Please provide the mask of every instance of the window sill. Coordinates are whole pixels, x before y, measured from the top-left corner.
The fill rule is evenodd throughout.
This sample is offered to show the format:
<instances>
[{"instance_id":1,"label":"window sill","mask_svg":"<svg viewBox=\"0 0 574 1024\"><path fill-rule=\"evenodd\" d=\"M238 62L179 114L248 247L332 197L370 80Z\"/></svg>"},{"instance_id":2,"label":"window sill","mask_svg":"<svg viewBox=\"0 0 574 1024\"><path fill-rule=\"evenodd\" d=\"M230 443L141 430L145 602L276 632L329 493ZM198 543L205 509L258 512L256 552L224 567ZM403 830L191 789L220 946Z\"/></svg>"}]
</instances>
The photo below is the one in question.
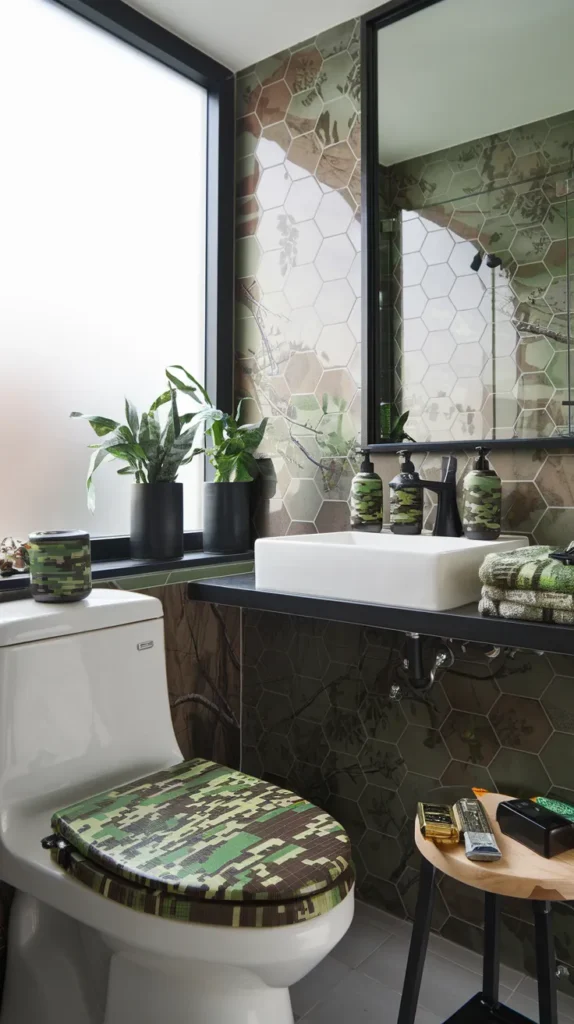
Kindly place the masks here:
<instances>
[{"instance_id":1,"label":"window sill","mask_svg":"<svg viewBox=\"0 0 574 1024\"><path fill-rule=\"evenodd\" d=\"M252 570L253 551L236 554L218 554L199 551L188 551L181 559L161 561L130 559L100 560L92 562L92 576L94 583L131 577L145 578L147 587L167 583L186 579L197 578L195 571L207 567L211 567L237 565L240 572L248 572ZM28 573L0 579L0 598L24 596L29 588L30 578Z\"/></svg>"}]
</instances>

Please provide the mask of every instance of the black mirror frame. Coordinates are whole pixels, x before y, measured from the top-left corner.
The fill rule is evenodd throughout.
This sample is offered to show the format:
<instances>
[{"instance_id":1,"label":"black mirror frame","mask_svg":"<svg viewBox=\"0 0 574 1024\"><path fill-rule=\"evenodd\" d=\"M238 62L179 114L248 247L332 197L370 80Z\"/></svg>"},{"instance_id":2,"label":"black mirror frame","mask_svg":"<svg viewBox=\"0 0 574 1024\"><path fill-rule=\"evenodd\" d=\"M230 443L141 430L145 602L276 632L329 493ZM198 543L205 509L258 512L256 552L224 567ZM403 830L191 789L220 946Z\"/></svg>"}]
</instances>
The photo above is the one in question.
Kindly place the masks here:
<instances>
[{"instance_id":1,"label":"black mirror frame","mask_svg":"<svg viewBox=\"0 0 574 1024\"><path fill-rule=\"evenodd\" d=\"M429 7L443 0L390 0L386 3L361 17L361 77L362 99L361 178L362 325L362 362L363 398L361 427L363 448L379 454L392 453L402 450L417 452L447 452L468 450L482 444L489 449L522 448L555 450L574 448L574 436L560 436L532 438L512 438L476 441L382 443L373 439L379 437L379 392L378 383L384 370L382 349L378 342L379 290L380 272L379 248L378 145L378 30ZM387 372L392 373L392 350L390 345Z\"/></svg>"}]
</instances>

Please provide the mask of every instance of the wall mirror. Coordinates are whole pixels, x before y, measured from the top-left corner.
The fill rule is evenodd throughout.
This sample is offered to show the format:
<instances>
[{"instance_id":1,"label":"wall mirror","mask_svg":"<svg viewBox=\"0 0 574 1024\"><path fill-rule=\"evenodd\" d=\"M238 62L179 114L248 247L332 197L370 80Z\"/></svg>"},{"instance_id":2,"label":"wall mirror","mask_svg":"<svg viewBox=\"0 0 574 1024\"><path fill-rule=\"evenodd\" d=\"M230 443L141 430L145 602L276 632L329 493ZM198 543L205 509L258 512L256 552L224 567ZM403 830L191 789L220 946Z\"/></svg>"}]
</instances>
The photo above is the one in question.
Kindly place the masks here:
<instances>
[{"instance_id":1,"label":"wall mirror","mask_svg":"<svg viewBox=\"0 0 574 1024\"><path fill-rule=\"evenodd\" d=\"M364 429L368 442L402 446L405 438L423 448L527 444L552 447L574 443L574 352L574 63L571 52L574 35L573 0L393 0L363 20L364 86L364 309L368 338L364 368L367 396Z\"/></svg>"}]
</instances>

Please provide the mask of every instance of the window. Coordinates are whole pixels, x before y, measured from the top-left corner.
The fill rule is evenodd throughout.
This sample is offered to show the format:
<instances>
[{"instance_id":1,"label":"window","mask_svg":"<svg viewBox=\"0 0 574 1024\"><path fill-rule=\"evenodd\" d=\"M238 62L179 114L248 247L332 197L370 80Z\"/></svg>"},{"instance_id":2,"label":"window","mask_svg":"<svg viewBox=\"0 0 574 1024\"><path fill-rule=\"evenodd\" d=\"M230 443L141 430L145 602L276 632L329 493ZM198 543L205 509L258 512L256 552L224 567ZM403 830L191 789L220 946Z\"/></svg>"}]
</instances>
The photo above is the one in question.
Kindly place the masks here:
<instances>
[{"instance_id":1,"label":"window","mask_svg":"<svg viewBox=\"0 0 574 1024\"><path fill-rule=\"evenodd\" d=\"M68 419L72 409L122 419L124 394L142 410L165 388L164 367L181 362L207 384L217 403L229 405L231 386L231 318L232 266L229 205L233 200L233 154L219 152L226 118L232 117L232 74L117 0L67 0L62 7L45 0L19 0L3 12L4 57L0 65L0 89L7 100L0 117L3 157L0 166L0 326L2 397L0 404L0 467L3 483L0 511L0 535L24 537L34 529L85 528L97 539L129 533L130 483L117 475L118 464L103 465L96 475L96 513L87 512L85 486L89 444L96 440L87 423ZM183 469L186 532L201 530L202 459ZM228 237L221 252L222 218Z\"/></svg>"}]
</instances>

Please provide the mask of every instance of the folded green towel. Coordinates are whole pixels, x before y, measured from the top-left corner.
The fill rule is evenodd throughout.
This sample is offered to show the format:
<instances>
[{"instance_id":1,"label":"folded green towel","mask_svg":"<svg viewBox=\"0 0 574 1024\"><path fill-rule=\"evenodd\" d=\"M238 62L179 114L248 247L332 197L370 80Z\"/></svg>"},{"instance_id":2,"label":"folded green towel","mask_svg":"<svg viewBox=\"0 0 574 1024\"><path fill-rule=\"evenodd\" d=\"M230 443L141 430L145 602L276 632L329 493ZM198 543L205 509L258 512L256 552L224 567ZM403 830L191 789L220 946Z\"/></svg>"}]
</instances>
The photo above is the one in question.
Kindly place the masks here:
<instances>
[{"instance_id":1,"label":"folded green towel","mask_svg":"<svg viewBox=\"0 0 574 1024\"><path fill-rule=\"evenodd\" d=\"M495 601L505 601L531 607L535 607L574 612L574 594L555 593L551 592L522 590L513 590L484 585L482 589L482 597Z\"/></svg>"},{"instance_id":2,"label":"folded green towel","mask_svg":"<svg viewBox=\"0 0 574 1024\"><path fill-rule=\"evenodd\" d=\"M497 601L488 596L484 596L484 591L478 606L479 613L486 617L500 617L506 619L517 619L525 621L549 623L565 625L574 625L574 610L566 611L531 605L520 604L512 601Z\"/></svg>"},{"instance_id":3,"label":"folded green towel","mask_svg":"<svg viewBox=\"0 0 574 1024\"><path fill-rule=\"evenodd\" d=\"M532 546L501 553L487 554L479 572L480 581L484 584L507 590L541 591L566 594L574 594L574 566L565 565L548 556L559 548L547 546Z\"/></svg>"}]
</instances>

